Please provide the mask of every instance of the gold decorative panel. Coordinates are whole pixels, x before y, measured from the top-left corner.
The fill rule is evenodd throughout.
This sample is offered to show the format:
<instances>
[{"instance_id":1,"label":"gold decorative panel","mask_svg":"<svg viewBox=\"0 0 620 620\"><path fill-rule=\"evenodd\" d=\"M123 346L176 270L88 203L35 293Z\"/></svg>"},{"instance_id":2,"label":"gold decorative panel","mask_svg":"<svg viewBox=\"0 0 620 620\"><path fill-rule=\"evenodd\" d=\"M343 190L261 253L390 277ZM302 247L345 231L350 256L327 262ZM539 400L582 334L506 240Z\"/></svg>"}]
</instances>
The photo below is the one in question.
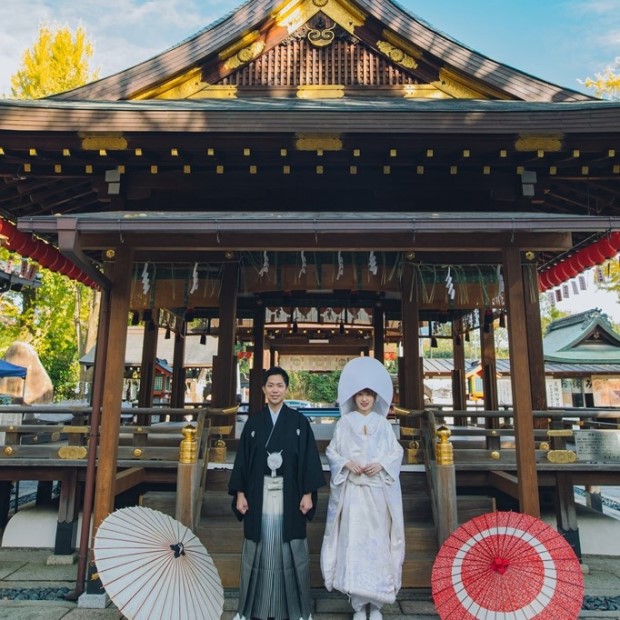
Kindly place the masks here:
<instances>
[{"instance_id":1,"label":"gold decorative panel","mask_svg":"<svg viewBox=\"0 0 620 620\"><path fill-rule=\"evenodd\" d=\"M416 69L418 65L417 61L399 48L386 41L377 41L377 48L393 62L402 66L407 69Z\"/></svg>"},{"instance_id":2,"label":"gold decorative panel","mask_svg":"<svg viewBox=\"0 0 620 620\"><path fill-rule=\"evenodd\" d=\"M575 452L570 450L550 450L546 455L549 462L559 464L569 464L577 462L577 456Z\"/></svg>"},{"instance_id":3,"label":"gold decorative panel","mask_svg":"<svg viewBox=\"0 0 620 620\"><path fill-rule=\"evenodd\" d=\"M126 139L120 134L108 134L102 133L100 134L80 134L83 149L95 151L106 150L115 151L126 150L128 145Z\"/></svg>"},{"instance_id":4,"label":"gold decorative panel","mask_svg":"<svg viewBox=\"0 0 620 620\"><path fill-rule=\"evenodd\" d=\"M62 459L71 460L77 460L86 458L88 451L86 447L82 446L64 446L59 448L58 453L58 457Z\"/></svg>"},{"instance_id":5,"label":"gold decorative panel","mask_svg":"<svg viewBox=\"0 0 620 620\"><path fill-rule=\"evenodd\" d=\"M295 148L300 151L315 151L319 150L328 151L338 151L342 150L343 146L342 140L338 134L296 134Z\"/></svg>"},{"instance_id":6,"label":"gold decorative panel","mask_svg":"<svg viewBox=\"0 0 620 620\"><path fill-rule=\"evenodd\" d=\"M561 134L539 135L529 135L521 134L515 143L515 149L519 152L534 152L538 151L551 152L558 152L562 150L562 140L563 136Z\"/></svg>"}]
</instances>

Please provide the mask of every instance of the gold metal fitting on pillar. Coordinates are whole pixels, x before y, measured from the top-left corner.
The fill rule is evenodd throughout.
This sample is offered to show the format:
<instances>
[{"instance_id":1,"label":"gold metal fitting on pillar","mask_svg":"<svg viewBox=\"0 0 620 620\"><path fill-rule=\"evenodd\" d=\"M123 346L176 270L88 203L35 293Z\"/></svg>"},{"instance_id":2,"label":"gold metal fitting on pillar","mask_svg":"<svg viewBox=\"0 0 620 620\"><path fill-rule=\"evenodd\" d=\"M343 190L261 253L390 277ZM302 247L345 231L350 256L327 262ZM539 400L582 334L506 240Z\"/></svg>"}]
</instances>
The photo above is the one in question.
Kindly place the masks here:
<instances>
[{"instance_id":1,"label":"gold metal fitting on pillar","mask_svg":"<svg viewBox=\"0 0 620 620\"><path fill-rule=\"evenodd\" d=\"M406 451L406 460L407 464L413 464L417 463L417 457L419 449L419 441L413 440L408 442L408 445Z\"/></svg>"},{"instance_id":2,"label":"gold metal fitting on pillar","mask_svg":"<svg viewBox=\"0 0 620 620\"><path fill-rule=\"evenodd\" d=\"M451 465L454 463L453 456L453 447L448 438L451 436L451 432L447 426L443 425L437 429L436 433L439 439L438 443L436 445L436 459L438 465Z\"/></svg>"},{"instance_id":3,"label":"gold metal fitting on pillar","mask_svg":"<svg viewBox=\"0 0 620 620\"><path fill-rule=\"evenodd\" d=\"M211 462L222 463L226 461L227 451L226 443L223 439L213 440L213 444L209 450L209 459Z\"/></svg>"},{"instance_id":4,"label":"gold metal fitting on pillar","mask_svg":"<svg viewBox=\"0 0 620 620\"><path fill-rule=\"evenodd\" d=\"M180 444L179 462L189 464L196 463L198 459L198 443L196 437L197 429L190 425L189 425L182 428L183 439Z\"/></svg>"}]
</instances>

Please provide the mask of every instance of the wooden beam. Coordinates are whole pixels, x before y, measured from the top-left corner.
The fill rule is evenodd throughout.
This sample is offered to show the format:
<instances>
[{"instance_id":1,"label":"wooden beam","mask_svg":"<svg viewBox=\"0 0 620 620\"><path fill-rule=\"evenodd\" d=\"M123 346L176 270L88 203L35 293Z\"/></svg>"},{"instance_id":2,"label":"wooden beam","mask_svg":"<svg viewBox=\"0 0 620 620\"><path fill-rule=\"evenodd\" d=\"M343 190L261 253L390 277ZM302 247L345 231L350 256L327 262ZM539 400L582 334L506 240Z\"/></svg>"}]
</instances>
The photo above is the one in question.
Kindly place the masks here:
<instances>
[{"instance_id":1,"label":"wooden beam","mask_svg":"<svg viewBox=\"0 0 620 620\"><path fill-rule=\"evenodd\" d=\"M439 252L452 252L463 257L463 252L498 253L512 242L528 250L536 251L569 250L572 246L571 232L539 232L515 233L487 231L483 234L463 228L463 232L416 232L414 237L413 229L382 232L378 224L376 230L357 233L349 229L346 220L340 223L338 232L317 232L305 230L301 223L297 230L284 229L274 223L270 231L253 227L252 222L246 220L244 232L222 231L218 232L212 227L201 232L198 223L193 230L175 229L174 222L170 222L168 230L153 230L147 234L123 233L123 241L135 249L137 260L170 260L171 255L180 256L179 260L183 261L204 256L207 252L221 252L225 250L273 250L274 246L282 250L320 249L329 250L357 251L370 250L392 252L408 250ZM102 251L117 244L119 240L119 230L112 232L81 233L81 242L85 250Z\"/></svg>"},{"instance_id":2,"label":"wooden beam","mask_svg":"<svg viewBox=\"0 0 620 620\"><path fill-rule=\"evenodd\" d=\"M506 472L498 471L489 472L489 478L488 480L489 484L513 498L518 499L519 497L519 486L517 477Z\"/></svg>"},{"instance_id":3,"label":"wooden beam","mask_svg":"<svg viewBox=\"0 0 620 620\"><path fill-rule=\"evenodd\" d=\"M142 483L146 480L145 470L141 467L133 467L117 473L115 479L115 495L118 495Z\"/></svg>"}]
</instances>

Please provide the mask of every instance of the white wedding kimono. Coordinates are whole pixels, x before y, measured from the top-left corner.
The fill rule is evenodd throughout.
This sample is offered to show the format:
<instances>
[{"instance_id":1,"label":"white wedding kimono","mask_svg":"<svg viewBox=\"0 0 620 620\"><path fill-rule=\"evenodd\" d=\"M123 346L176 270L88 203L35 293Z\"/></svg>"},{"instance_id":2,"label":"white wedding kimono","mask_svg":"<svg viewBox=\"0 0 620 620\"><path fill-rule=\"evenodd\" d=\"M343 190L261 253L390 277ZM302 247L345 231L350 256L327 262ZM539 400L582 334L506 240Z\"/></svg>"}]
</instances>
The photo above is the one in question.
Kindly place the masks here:
<instances>
[{"instance_id":1,"label":"white wedding kimono","mask_svg":"<svg viewBox=\"0 0 620 620\"><path fill-rule=\"evenodd\" d=\"M341 417L336 426L333 438L326 451L331 471L330 493L325 533L321 553L321 567L326 588L330 591L334 588L350 596L354 605L369 602L379 607L386 603L393 603L400 588L405 548L402 496L399 476L403 452L387 419L373 411L365 416L356 411L351 411ZM344 464L352 460L363 466L372 462L379 462L384 469L375 476L355 475Z\"/></svg>"}]
</instances>

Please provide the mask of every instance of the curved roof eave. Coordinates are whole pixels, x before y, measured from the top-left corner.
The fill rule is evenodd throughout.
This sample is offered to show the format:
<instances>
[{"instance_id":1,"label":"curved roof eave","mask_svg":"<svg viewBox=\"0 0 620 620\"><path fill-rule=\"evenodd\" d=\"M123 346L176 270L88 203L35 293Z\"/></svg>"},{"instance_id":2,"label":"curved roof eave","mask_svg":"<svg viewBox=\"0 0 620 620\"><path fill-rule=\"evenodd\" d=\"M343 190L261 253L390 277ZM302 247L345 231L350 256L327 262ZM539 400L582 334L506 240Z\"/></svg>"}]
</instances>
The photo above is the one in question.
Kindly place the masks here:
<instances>
[{"instance_id":1,"label":"curved roof eave","mask_svg":"<svg viewBox=\"0 0 620 620\"><path fill-rule=\"evenodd\" d=\"M377 19L388 24L392 30L404 38L410 40L443 61L448 65L480 80L519 99L530 101L574 101L594 98L577 91L556 85L491 59L444 34L403 8L392 0L381 2L374 0L356 0L361 7Z\"/></svg>"},{"instance_id":2,"label":"curved roof eave","mask_svg":"<svg viewBox=\"0 0 620 620\"><path fill-rule=\"evenodd\" d=\"M435 29L391 0L354 0L362 9L403 38L426 50L447 66L482 81L516 99L528 101L580 101L594 98L574 90L553 84L493 60L479 53ZM249 0L237 9L171 48L154 57L125 70L73 90L54 95L54 99L90 99L117 100L128 99L137 93L154 86L164 78L182 73L228 45L243 34L257 28L283 0Z\"/></svg>"},{"instance_id":3,"label":"curved roof eave","mask_svg":"<svg viewBox=\"0 0 620 620\"><path fill-rule=\"evenodd\" d=\"M374 133L379 132L465 134L479 133L512 135L526 128L532 133L560 132L565 135L585 133L611 136L620 133L620 104L600 101L564 103L458 100L432 103L414 100L305 101L300 99L270 100L251 98L246 100L118 101L0 100L0 131L100 131L103 126L109 131L142 132L280 133L284 132L315 131L319 125L325 131ZM382 124L376 124L377 115L381 114Z\"/></svg>"}]
</instances>

